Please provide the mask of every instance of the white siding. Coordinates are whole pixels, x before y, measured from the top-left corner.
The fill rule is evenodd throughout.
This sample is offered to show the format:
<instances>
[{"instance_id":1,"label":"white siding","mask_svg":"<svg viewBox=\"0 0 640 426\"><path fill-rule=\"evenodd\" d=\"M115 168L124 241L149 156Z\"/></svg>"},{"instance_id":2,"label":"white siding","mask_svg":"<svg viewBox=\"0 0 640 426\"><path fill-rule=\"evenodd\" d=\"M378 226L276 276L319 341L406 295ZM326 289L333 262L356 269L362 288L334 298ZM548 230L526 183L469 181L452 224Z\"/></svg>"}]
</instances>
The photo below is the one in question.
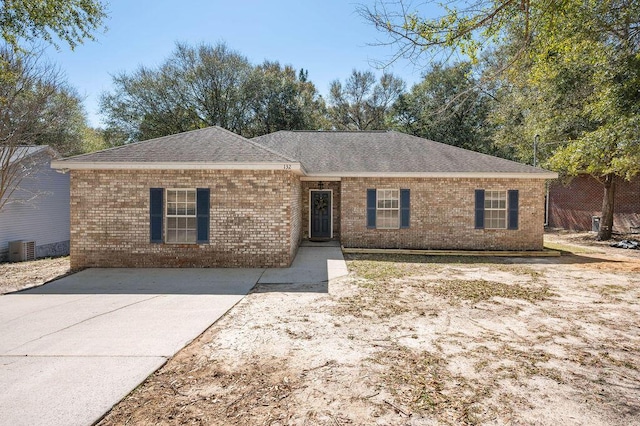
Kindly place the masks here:
<instances>
[{"instance_id":1,"label":"white siding","mask_svg":"<svg viewBox=\"0 0 640 426\"><path fill-rule=\"evenodd\" d=\"M32 176L22 182L20 186L29 191L47 192L27 204L15 203L7 203L0 212L0 258L8 253L8 242L15 240L34 240L37 246L68 241L70 237L70 193L69 174L61 174L50 168L50 160L41 165L38 171ZM14 192L15 199L29 197L24 192L18 190Z\"/></svg>"}]
</instances>

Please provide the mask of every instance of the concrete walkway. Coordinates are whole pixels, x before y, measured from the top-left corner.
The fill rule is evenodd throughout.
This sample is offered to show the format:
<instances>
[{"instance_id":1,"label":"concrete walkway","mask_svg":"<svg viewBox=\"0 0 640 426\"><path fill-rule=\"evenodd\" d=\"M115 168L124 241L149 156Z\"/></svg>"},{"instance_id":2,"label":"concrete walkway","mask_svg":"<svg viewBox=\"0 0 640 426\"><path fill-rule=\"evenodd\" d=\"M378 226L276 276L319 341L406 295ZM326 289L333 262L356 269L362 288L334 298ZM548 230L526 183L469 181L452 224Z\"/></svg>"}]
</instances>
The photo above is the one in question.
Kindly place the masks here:
<instances>
[{"instance_id":1,"label":"concrete walkway","mask_svg":"<svg viewBox=\"0 0 640 426\"><path fill-rule=\"evenodd\" d=\"M324 283L326 284L335 279L348 274L347 267L340 247L333 244L323 244L325 243L311 246L304 244L298 249L298 252L290 268L267 269L259 280L259 284L313 284Z\"/></svg>"},{"instance_id":2,"label":"concrete walkway","mask_svg":"<svg viewBox=\"0 0 640 426\"><path fill-rule=\"evenodd\" d=\"M0 425L91 425L172 356L205 330L246 295L256 283L325 283L347 273L340 249L335 247L301 247L291 269L89 269L37 288L0 297Z\"/></svg>"}]
</instances>

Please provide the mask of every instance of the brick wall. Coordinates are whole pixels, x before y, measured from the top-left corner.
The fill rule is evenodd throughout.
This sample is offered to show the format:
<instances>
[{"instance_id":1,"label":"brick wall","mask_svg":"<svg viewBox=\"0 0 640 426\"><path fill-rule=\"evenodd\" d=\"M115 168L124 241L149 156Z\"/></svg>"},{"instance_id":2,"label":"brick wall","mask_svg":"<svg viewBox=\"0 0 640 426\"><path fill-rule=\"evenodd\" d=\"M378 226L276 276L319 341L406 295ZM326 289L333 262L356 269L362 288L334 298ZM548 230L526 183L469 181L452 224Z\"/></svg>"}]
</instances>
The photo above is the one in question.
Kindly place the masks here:
<instances>
[{"instance_id":1,"label":"brick wall","mask_svg":"<svg viewBox=\"0 0 640 426\"><path fill-rule=\"evenodd\" d=\"M333 218L333 238L340 241L340 232L341 226L340 222L341 202L341 185L339 181L324 181L322 190L332 190L333 198L332 212ZM309 239L309 227L310 213L309 209L310 195L310 189L320 189L319 181L302 181L302 238Z\"/></svg>"},{"instance_id":2,"label":"brick wall","mask_svg":"<svg viewBox=\"0 0 640 426\"><path fill-rule=\"evenodd\" d=\"M585 231L590 231L592 227L592 216L601 216L604 190L603 185L591 176L579 176L566 183L555 181L549 186L549 227ZM616 179L614 223L613 228L614 232L626 233L631 231L631 227L640 227L640 177L636 178L630 181Z\"/></svg>"},{"instance_id":3,"label":"brick wall","mask_svg":"<svg viewBox=\"0 0 640 426\"><path fill-rule=\"evenodd\" d=\"M289 216L291 221L290 232L290 257L292 261L296 254L301 241L302 223L302 195L301 182L297 177L291 180L291 201L289 205Z\"/></svg>"},{"instance_id":4,"label":"brick wall","mask_svg":"<svg viewBox=\"0 0 640 426\"><path fill-rule=\"evenodd\" d=\"M293 246L293 241L299 240L299 221L295 213L300 202L298 177L286 171L245 171L145 170L129 171L71 170L71 268L90 267L287 267L292 261L298 245ZM152 187L175 188L210 188L211 199L210 222L210 244L153 244L149 242L149 191Z\"/></svg>"},{"instance_id":5,"label":"brick wall","mask_svg":"<svg viewBox=\"0 0 640 426\"><path fill-rule=\"evenodd\" d=\"M344 247L436 249L505 250L539 250L543 248L545 180L539 179L496 179L436 178L410 179L344 178L341 183L342 190L341 219L342 227L341 241ZM410 228L389 230L371 229L366 228L366 192L367 188L411 189ZM519 189L519 230L474 229L474 189L497 190Z\"/></svg>"}]
</instances>

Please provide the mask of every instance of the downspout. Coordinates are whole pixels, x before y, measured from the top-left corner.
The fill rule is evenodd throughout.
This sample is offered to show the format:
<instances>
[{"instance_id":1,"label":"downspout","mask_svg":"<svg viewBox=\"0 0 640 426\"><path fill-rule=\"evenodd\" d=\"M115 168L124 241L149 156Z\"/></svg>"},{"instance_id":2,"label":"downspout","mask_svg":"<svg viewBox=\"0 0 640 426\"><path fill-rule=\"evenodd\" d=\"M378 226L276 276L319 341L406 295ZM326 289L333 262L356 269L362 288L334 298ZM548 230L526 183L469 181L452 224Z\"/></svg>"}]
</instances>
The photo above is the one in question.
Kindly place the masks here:
<instances>
[{"instance_id":1,"label":"downspout","mask_svg":"<svg viewBox=\"0 0 640 426\"><path fill-rule=\"evenodd\" d=\"M545 215L544 226L548 228L549 222L549 183L548 180L545 184L546 191L545 200Z\"/></svg>"}]
</instances>

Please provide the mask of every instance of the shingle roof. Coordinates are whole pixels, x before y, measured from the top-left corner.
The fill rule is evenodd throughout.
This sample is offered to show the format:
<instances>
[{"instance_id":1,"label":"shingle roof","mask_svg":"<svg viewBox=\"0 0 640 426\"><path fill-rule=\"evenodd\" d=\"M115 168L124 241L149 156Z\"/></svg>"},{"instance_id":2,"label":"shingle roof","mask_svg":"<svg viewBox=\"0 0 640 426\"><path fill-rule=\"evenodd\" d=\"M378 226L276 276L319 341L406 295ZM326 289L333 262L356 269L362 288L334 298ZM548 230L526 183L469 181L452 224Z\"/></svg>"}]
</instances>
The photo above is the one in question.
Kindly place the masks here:
<instances>
[{"instance_id":1,"label":"shingle roof","mask_svg":"<svg viewBox=\"0 0 640 426\"><path fill-rule=\"evenodd\" d=\"M252 141L220 127L214 126L206 128L157 138L125 145L92 153L79 155L58 161L57 164L84 163L272 163L292 162L292 160Z\"/></svg>"},{"instance_id":2,"label":"shingle roof","mask_svg":"<svg viewBox=\"0 0 640 426\"><path fill-rule=\"evenodd\" d=\"M364 173L505 173L550 174L546 170L484 154L393 131L281 131L251 139L275 151L299 161L309 175Z\"/></svg>"},{"instance_id":3,"label":"shingle roof","mask_svg":"<svg viewBox=\"0 0 640 426\"><path fill-rule=\"evenodd\" d=\"M494 174L525 174L532 177L549 178L551 173L542 169L393 131L281 131L255 138L250 140L217 126L176 134L55 161L51 165L56 168L129 168L133 167L150 168L192 168L227 167L279 168L281 163L300 163L293 168L300 172L315 176L324 175L339 176L375 174Z\"/></svg>"}]
</instances>

